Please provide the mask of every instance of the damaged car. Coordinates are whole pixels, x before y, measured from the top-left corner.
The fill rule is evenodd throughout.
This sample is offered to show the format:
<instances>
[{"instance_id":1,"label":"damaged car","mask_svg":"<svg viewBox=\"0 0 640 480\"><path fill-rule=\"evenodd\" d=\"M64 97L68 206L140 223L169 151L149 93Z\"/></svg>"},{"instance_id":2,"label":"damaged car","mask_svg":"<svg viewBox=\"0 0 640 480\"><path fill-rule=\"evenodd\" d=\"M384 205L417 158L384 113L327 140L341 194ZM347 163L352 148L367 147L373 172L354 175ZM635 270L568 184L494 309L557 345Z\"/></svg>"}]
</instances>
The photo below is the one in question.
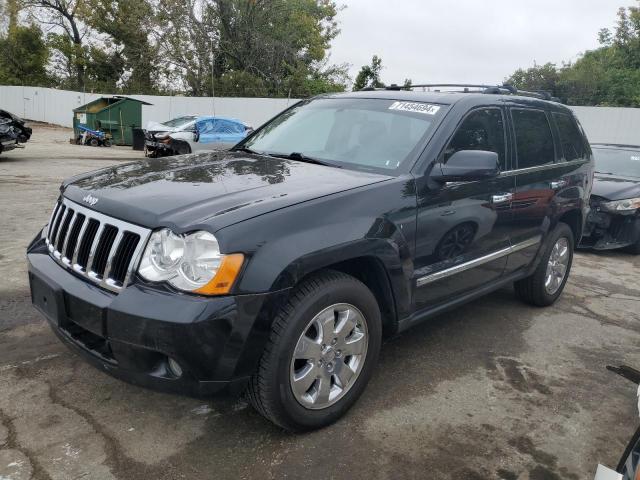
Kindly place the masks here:
<instances>
[{"instance_id":1,"label":"damaged car","mask_svg":"<svg viewBox=\"0 0 640 480\"><path fill-rule=\"evenodd\" d=\"M595 157L596 169L590 203L591 208L581 246L601 250L624 248L631 253L640 254L640 146L603 144L593 144L592 149Z\"/></svg>"},{"instance_id":2,"label":"damaged car","mask_svg":"<svg viewBox=\"0 0 640 480\"><path fill-rule=\"evenodd\" d=\"M186 154L202 151L228 149L242 140L253 131L252 127L237 119L209 116L184 116L160 123L150 122L145 132L145 154L149 157L157 157Z\"/></svg>"},{"instance_id":3,"label":"damaged car","mask_svg":"<svg viewBox=\"0 0 640 480\"><path fill-rule=\"evenodd\" d=\"M22 119L7 111L0 109L0 153L12 150L16 148L21 148L23 143L26 143L30 138L32 134L32 129L25 126L25 121Z\"/></svg>"}]
</instances>

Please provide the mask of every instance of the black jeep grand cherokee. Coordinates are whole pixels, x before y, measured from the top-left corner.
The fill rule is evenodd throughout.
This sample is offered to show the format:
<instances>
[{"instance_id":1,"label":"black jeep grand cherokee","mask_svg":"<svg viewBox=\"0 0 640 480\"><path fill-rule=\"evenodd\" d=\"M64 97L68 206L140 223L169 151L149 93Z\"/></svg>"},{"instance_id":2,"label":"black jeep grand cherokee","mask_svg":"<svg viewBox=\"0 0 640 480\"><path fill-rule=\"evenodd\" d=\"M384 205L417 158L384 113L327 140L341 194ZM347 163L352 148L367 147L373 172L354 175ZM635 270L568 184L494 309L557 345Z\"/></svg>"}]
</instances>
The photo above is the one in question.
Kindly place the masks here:
<instances>
[{"instance_id":1,"label":"black jeep grand cherokee","mask_svg":"<svg viewBox=\"0 0 640 480\"><path fill-rule=\"evenodd\" d=\"M587 210L593 167L590 148L571 111L557 103L515 94L504 87L469 93L434 93L389 90L327 95L300 102L273 119L230 151L141 161L100 170L65 181L49 223L27 249L33 303L46 316L60 339L99 368L136 384L198 395L221 391L244 392L260 413L283 428L298 431L321 427L338 419L361 395L375 367L383 336L402 331L439 313L513 282L521 299L538 306L551 305L563 291Z\"/></svg>"}]
</instances>

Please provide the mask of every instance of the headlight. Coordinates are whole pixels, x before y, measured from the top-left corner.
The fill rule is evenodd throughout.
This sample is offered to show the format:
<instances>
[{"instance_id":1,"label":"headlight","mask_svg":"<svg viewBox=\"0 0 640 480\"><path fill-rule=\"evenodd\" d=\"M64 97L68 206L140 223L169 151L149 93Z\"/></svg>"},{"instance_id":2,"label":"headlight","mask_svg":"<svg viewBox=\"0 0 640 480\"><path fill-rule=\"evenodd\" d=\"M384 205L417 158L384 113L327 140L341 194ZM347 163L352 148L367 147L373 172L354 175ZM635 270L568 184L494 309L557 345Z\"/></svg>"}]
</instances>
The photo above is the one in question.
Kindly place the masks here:
<instances>
[{"instance_id":1,"label":"headlight","mask_svg":"<svg viewBox=\"0 0 640 480\"><path fill-rule=\"evenodd\" d=\"M241 268L244 258L242 254L224 255L220 253L218 242L213 234L203 231L198 231L184 235L178 235L166 228L152 233L146 247L138 270L140 275L147 280L155 282L166 282L178 289L191 292L212 295L228 293L232 286Z\"/></svg>"},{"instance_id":2,"label":"headlight","mask_svg":"<svg viewBox=\"0 0 640 480\"><path fill-rule=\"evenodd\" d=\"M615 212L628 211L635 210L640 208L640 198L633 198L627 199L601 203L601 207L609 211Z\"/></svg>"}]
</instances>

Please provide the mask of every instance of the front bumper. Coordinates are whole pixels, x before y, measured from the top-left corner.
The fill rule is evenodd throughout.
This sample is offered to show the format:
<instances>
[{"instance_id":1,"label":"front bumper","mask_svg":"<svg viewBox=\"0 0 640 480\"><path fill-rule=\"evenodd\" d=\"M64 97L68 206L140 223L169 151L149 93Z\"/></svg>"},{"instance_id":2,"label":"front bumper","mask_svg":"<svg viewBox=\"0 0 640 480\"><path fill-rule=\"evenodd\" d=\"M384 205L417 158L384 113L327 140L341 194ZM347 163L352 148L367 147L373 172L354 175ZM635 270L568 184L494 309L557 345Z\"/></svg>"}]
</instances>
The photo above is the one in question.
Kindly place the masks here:
<instances>
[{"instance_id":1,"label":"front bumper","mask_svg":"<svg viewBox=\"0 0 640 480\"><path fill-rule=\"evenodd\" d=\"M216 297L203 297L154 288L136 281L117 295L90 283L58 265L49 255L43 240L38 238L29 248L27 253L32 303L47 319L54 332L64 343L99 369L131 383L160 390L196 396L204 396L223 391L235 394L243 390L249 377L255 369L270 331L270 320L285 292L265 294ZM176 360L184 373L179 378L168 367L168 358Z\"/></svg>"},{"instance_id":2,"label":"front bumper","mask_svg":"<svg viewBox=\"0 0 640 480\"><path fill-rule=\"evenodd\" d=\"M145 148L148 152L152 152L158 155L172 155L175 153L173 149L170 144L168 144L149 139L145 139Z\"/></svg>"},{"instance_id":3,"label":"front bumper","mask_svg":"<svg viewBox=\"0 0 640 480\"><path fill-rule=\"evenodd\" d=\"M587 225L580 246L584 248L591 248L597 250L606 250L620 248L635 244L640 242L640 216L638 213L630 214L621 214L609 213L604 211L592 210L587 217Z\"/></svg>"}]
</instances>

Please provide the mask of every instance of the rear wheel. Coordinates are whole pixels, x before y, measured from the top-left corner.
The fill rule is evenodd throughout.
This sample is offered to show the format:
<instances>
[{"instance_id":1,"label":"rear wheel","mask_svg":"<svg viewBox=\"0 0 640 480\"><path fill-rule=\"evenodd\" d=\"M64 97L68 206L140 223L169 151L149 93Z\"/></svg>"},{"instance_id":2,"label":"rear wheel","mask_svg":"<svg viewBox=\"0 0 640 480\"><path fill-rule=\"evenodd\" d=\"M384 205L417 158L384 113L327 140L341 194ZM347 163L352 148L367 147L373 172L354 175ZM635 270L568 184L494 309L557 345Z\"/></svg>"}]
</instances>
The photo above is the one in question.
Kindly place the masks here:
<instances>
[{"instance_id":1,"label":"rear wheel","mask_svg":"<svg viewBox=\"0 0 640 480\"><path fill-rule=\"evenodd\" d=\"M336 421L352 406L364 390L378 358L381 340L381 322L379 309L375 298L369 289L354 277L336 271L325 271L307 279L296 288L289 301L281 310L274 320L270 337L257 370L250 382L247 392L248 398L257 411L276 424L290 431L302 431L320 428Z\"/></svg>"},{"instance_id":2,"label":"rear wheel","mask_svg":"<svg viewBox=\"0 0 640 480\"><path fill-rule=\"evenodd\" d=\"M98 147L99 145L99 140L95 138L91 138L89 141L89 145L93 147Z\"/></svg>"},{"instance_id":3,"label":"rear wheel","mask_svg":"<svg viewBox=\"0 0 640 480\"><path fill-rule=\"evenodd\" d=\"M537 306L548 306L554 303L561 294L568 278L572 263L574 247L574 237L571 228L563 223L559 223L550 236L548 244L537 268L531 276L515 282L515 290L518 297L527 303Z\"/></svg>"}]
</instances>

